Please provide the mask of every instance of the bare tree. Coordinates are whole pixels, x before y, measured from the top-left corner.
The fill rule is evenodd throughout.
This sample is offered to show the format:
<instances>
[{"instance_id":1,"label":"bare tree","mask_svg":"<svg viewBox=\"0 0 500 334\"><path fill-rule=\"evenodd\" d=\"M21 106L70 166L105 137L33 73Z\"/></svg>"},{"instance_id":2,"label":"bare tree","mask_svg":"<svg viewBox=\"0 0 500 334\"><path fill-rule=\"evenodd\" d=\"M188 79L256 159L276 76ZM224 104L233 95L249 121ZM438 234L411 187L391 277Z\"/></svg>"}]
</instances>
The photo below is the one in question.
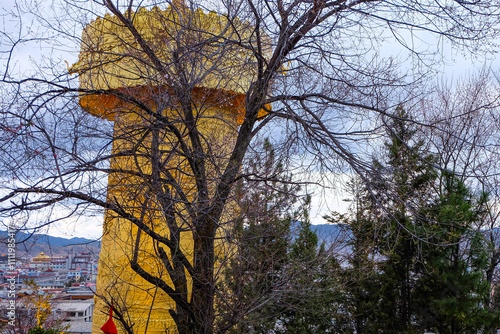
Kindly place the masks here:
<instances>
[{"instance_id":1,"label":"bare tree","mask_svg":"<svg viewBox=\"0 0 500 334\"><path fill-rule=\"evenodd\" d=\"M487 195L485 212L482 219L478 220L475 227L484 237L484 248L488 253L488 265L484 275L490 286L490 300L486 302L490 308L498 308L498 303L495 291L499 281L498 272L498 266L500 262L500 237L498 233L499 219L500 215L498 186L499 182L498 160L499 126L498 120L499 94L498 78L494 71L486 68L454 85L442 85L432 94L418 104L416 108L434 126L424 128L423 134L431 144L428 149L434 152L440 167L454 174L463 181L478 194L483 193ZM470 240L462 240L464 250L469 247Z\"/></svg>"},{"instance_id":2,"label":"bare tree","mask_svg":"<svg viewBox=\"0 0 500 334\"><path fill-rule=\"evenodd\" d=\"M477 50L497 34L498 6L497 2L385 1L237 1L173 3L161 2L122 3L105 0L73 3L62 1L54 19L46 11L20 3L5 18L18 20L19 34L1 33L6 43L2 83L1 118L1 215L23 221L27 229L97 210L106 210L104 240L116 241L113 253L101 255L100 268L109 267L107 281L123 282L132 281L149 297L142 301L131 295L127 302L151 305L169 299L175 303L167 312L180 333L211 333L216 331L214 302L220 270L231 252L225 239L236 210L232 199L234 185L242 177L241 166L254 138L265 132L274 132L279 157L289 170L320 176L321 182L341 173L358 173L364 181L370 172L370 144L382 134L379 122L393 116L395 105L415 97L415 84L423 83L428 67L422 72L404 69L405 75L398 73L396 59L380 57L380 49L388 39L408 50L419 66L426 65L426 50L411 48L411 39L434 36ZM36 73L17 74L14 61L17 46L32 39L22 26L28 13L39 22L36 29L54 33L57 49L66 47L60 40L83 42L79 61L71 70L79 73L80 87L51 62L40 64ZM73 33L79 20L94 19L96 14L102 16L86 27L81 38ZM127 269L112 259L117 255L127 258ZM250 175L264 182L268 175ZM131 322L130 328L143 328ZM81 108L102 118L83 112Z\"/></svg>"}]
</instances>

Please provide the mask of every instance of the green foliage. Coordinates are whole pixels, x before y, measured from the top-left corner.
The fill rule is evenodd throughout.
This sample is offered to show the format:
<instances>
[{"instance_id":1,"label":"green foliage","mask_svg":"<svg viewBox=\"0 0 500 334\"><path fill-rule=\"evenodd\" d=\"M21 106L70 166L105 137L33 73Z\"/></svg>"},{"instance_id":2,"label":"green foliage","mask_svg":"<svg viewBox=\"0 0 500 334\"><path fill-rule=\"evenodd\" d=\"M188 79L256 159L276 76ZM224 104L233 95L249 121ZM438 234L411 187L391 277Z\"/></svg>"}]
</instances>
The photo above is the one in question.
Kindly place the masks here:
<instances>
[{"instance_id":1,"label":"green foliage","mask_svg":"<svg viewBox=\"0 0 500 334\"><path fill-rule=\"evenodd\" d=\"M271 330L277 333L323 333L337 326L341 319L338 308L340 293L337 284L339 266L336 260L318 242L318 236L312 229L309 220L302 220L296 227L289 218L270 221L264 221L259 224L249 224L241 233L239 257L234 259L230 270L226 274L232 290L240 289L242 300L252 303L252 299L260 301L264 306L247 315L237 326L234 333L266 333ZM305 209L302 218L307 217L307 209Z\"/></svg>"},{"instance_id":2,"label":"green foliage","mask_svg":"<svg viewBox=\"0 0 500 334\"><path fill-rule=\"evenodd\" d=\"M343 322L343 314L338 307L343 295L338 283L338 273L340 269L339 265L335 258L325 251L324 244L319 245L317 233L312 230L308 213L309 197L304 202L304 208L296 237L289 247L289 266L288 271L293 273L292 277L278 300L271 306L281 314L279 320L282 330L274 330L278 333L324 333L335 329L336 333Z\"/></svg>"},{"instance_id":3,"label":"green foliage","mask_svg":"<svg viewBox=\"0 0 500 334\"><path fill-rule=\"evenodd\" d=\"M298 188L292 189L290 176L283 172L282 165L276 161L271 145L267 141L264 145L265 155L258 160L252 160L247 168L259 170L261 174L270 176L266 187L257 187L251 183L241 185L242 193L240 205L242 212L240 219L236 222L233 242L237 245L235 254L230 259L230 264L226 269L219 290L229 294L228 298L239 301L235 305L250 305L248 309L239 310L238 320L232 330L233 333L267 333L271 331L278 333L323 333L331 330L340 321L334 321L338 310L339 291L336 280L339 267L336 261L319 242L317 234L313 230L309 221L309 196L300 205L301 210L296 210L295 198L290 193L298 193ZM230 320L220 319L220 327L230 326ZM228 314L223 305L218 305L223 314Z\"/></svg>"},{"instance_id":4,"label":"green foliage","mask_svg":"<svg viewBox=\"0 0 500 334\"><path fill-rule=\"evenodd\" d=\"M302 219L299 223L299 227L298 236L291 245L290 258L300 263L312 260L317 256L318 250L318 237L316 233L311 229L311 225L309 219L309 213L307 208L310 204L310 197L308 196L303 204L306 209L303 210Z\"/></svg>"},{"instance_id":5,"label":"green foliage","mask_svg":"<svg viewBox=\"0 0 500 334\"><path fill-rule=\"evenodd\" d=\"M410 115L398 107L395 119L389 124L385 160L373 162L373 173L369 180L353 180L349 185L353 198L350 214L326 217L329 221L349 226L352 236L349 245L352 251L348 266L341 272L345 306L351 316L349 332L364 333L419 333L430 331L441 334L452 333L471 333L484 332L499 325L498 314L495 307L490 307L490 286L486 276L489 261L488 246L481 232L476 229L485 214L486 195L473 196L464 184L451 173L440 173L432 167L438 159L426 153L424 141L418 139L418 132L412 124Z\"/></svg>"},{"instance_id":6,"label":"green foliage","mask_svg":"<svg viewBox=\"0 0 500 334\"><path fill-rule=\"evenodd\" d=\"M352 253L348 261L349 266L340 271L339 276L343 289L343 306L350 317L349 321L344 321L344 326L336 332L376 333L383 330L387 322L385 313L388 308L380 306L382 282L378 268L377 253L379 238L379 229L373 220L371 206L362 183L352 179L348 184L349 189L353 197L350 214L344 215L336 213L324 218L331 223L349 227L352 237L348 243L351 249Z\"/></svg>"},{"instance_id":7,"label":"green foliage","mask_svg":"<svg viewBox=\"0 0 500 334\"><path fill-rule=\"evenodd\" d=\"M382 175L382 180L377 180L379 197L383 199L384 211L377 215L371 212L380 212L380 199L369 196L366 189L362 195L364 201L369 203L364 210L369 211L364 215L370 217L363 225L373 224L378 233L377 237L372 243L376 248L376 256L381 259L376 263L379 283L378 290L371 298L377 302L374 306L372 302L369 306L377 310L375 314L377 318L371 321L370 331L382 330L386 333L403 333L413 331L415 326L411 317L415 313L412 292L414 281L415 266L419 255L416 242L420 237L415 225L415 219L417 211L428 203L432 193L437 174L431 166L435 159L432 155L426 155L424 142L416 139L417 131L411 120L411 116L400 106L396 111L396 116L389 125L388 130L389 140L385 143L386 151L385 162L375 162L374 167L378 175ZM354 238L360 238L358 233Z\"/></svg>"},{"instance_id":8,"label":"green foliage","mask_svg":"<svg viewBox=\"0 0 500 334\"><path fill-rule=\"evenodd\" d=\"M476 196L452 173L438 171L433 166L438 162L434 156L426 153L425 142L418 140L418 133L409 116L402 108L398 108L396 117L389 127L384 160L373 160L373 173L368 180L353 180L348 184L353 198L350 213L325 217L329 222L347 226L352 235L348 243L351 251L346 265L341 266L335 257L319 240L309 221L309 197L302 203L300 212L293 211L295 201L289 197L288 182L274 182L270 188L252 189L246 193L242 202L243 214L237 226L238 254L227 271L227 285L245 304L257 306L253 310L242 315L234 333L410 333L421 333L427 331L443 334L488 332L500 325L498 306L490 301L491 286L486 274L490 264L491 247L477 227L485 217L488 197L484 194ZM291 179L281 174L281 166L275 162L271 146L267 144L264 168L270 170L269 175L281 175L285 181Z\"/></svg>"},{"instance_id":9,"label":"green foliage","mask_svg":"<svg viewBox=\"0 0 500 334\"><path fill-rule=\"evenodd\" d=\"M484 238L482 234L474 229L474 223L481 219L484 213L482 209L484 197L475 198L459 179L449 174L443 174L442 178L440 196L425 215L426 220L421 225L431 232L426 243L421 243L422 258L418 263L418 271L419 279L415 288L415 303L419 310L417 321L423 328L441 333L479 332L484 329L498 323L497 316L487 307L489 298L489 284L485 277L488 261Z\"/></svg>"}]
</instances>

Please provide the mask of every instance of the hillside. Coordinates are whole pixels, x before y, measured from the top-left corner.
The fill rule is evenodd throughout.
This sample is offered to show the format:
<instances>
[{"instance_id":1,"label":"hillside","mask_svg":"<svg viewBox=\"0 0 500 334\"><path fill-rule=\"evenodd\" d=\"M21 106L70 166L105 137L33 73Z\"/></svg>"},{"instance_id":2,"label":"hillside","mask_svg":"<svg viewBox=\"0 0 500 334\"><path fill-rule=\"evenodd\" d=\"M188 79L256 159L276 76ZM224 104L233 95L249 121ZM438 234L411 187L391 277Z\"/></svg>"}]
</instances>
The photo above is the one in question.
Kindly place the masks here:
<instances>
[{"instance_id":1,"label":"hillside","mask_svg":"<svg viewBox=\"0 0 500 334\"><path fill-rule=\"evenodd\" d=\"M43 251L46 255L63 255L72 252L89 252L98 255L100 251L100 240L94 240L76 237L70 239L42 234L31 234L20 232L18 232L16 236L16 252L18 256L24 256L28 254L33 257ZM0 231L0 254L7 253L7 231Z\"/></svg>"}]
</instances>

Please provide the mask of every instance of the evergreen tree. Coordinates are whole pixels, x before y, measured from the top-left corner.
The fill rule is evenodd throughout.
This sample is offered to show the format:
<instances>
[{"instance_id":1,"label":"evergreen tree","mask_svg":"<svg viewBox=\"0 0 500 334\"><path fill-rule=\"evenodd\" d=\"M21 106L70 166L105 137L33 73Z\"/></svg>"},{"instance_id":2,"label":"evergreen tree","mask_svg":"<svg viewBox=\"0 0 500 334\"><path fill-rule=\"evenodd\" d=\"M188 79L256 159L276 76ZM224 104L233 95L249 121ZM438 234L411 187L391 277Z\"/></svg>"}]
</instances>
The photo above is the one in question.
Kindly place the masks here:
<instances>
[{"instance_id":1,"label":"evergreen tree","mask_svg":"<svg viewBox=\"0 0 500 334\"><path fill-rule=\"evenodd\" d=\"M235 333L314 333L337 332L345 326L347 316L339 306L341 304L342 292L338 285L338 273L340 269L338 263L325 248L324 244L319 244L318 236L312 228L308 218L307 201L303 210L303 215L294 216L301 221L294 220L294 224L290 225L268 222L274 229L275 234L287 235L287 238L282 238L278 248L276 244L260 238L250 237L256 233L261 233L258 226L248 227L243 234L252 241L245 244L248 253L259 253L279 250L279 263L277 263L275 254L271 256L267 253L262 254L255 264L248 263L247 274L254 276L265 271L260 265L271 260L276 266L267 272L270 278L261 285L257 284L258 280L245 280L246 295L252 298L266 286L271 293L260 310L250 313L238 326Z\"/></svg>"},{"instance_id":2,"label":"evergreen tree","mask_svg":"<svg viewBox=\"0 0 500 334\"><path fill-rule=\"evenodd\" d=\"M291 243L289 249L289 270L294 273L293 277L284 289L280 299L272 306L276 309L282 309L278 322L282 327L274 332L281 333L310 333L341 332L345 326L346 315L341 307L343 294L339 285L339 276L340 268L338 262L330 253L326 251L324 243L319 244L319 239L317 234L312 228L309 218L309 210L310 198L306 198L295 239Z\"/></svg>"},{"instance_id":3,"label":"evergreen tree","mask_svg":"<svg viewBox=\"0 0 500 334\"><path fill-rule=\"evenodd\" d=\"M434 331L441 334L466 333L477 333L498 323L497 316L487 307L489 298L489 284L485 276L488 258L484 246L484 238L479 231L474 230L474 223L481 219L484 213L482 209L486 196L475 198L459 179L448 173L444 173L441 178L440 196L423 216L424 220L420 225L427 230L428 239L420 244L422 254L418 266L418 274L419 278L414 297L415 306L419 310L416 314L419 325L422 329Z\"/></svg>"},{"instance_id":4,"label":"evergreen tree","mask_svg":"<svg viewBox=\"0 0 500 334\"><path fill-rule=\"evenodd\" d=\"M433 196L433 188L436 178L436 173L431 165L436 160L433 156L426 153L423 141L417 139L417 131L408 114L402 107L398 107L395 115L387 130L389 139L385 144L385 155L383 161L373 160L373 172L368 180L352 181L354 200L350 215L346 220L352 234L350 244L352 253L349 262L350 266L344 270L344 282L348 296L348 308L352 316L353 331L357 333L409 333L415 330L413 318L415 310L412 301L412 296L415 283L415 268L418 257L417 241L420 237L415 223L417 212L427 205Z\"/></svg>"},{"instance_id":5,"label":"evergreen tree","mask_svg":"<svg viewBox=\"0 0 500 334\"><path fill-rule=\"evenodd\" d=\"M385 328L383 333L407 333L413 330L412 316L415 312L412 301L412 292L415 282L415 265L418 257L417 240L423 236L419 236L415 225L416 213L425 206L432 197L432 191L436 178L436 174L431 164L436 160L433 156L426 153L423 141L416 138L417 130L409 114L400 106L396 111L396 116L388 126L389 141L385 143L387 164L375 163L375 167L379 174L385 176L386 180L382 193L385 193L385 206L386 214L382 216L378 224L388 223L378 242L379 251L384 260L380 265L382 285L380 291L380 301L383 306L381 314Z\"/></svg>"},{"instance_id":6,"label":"evergreen tree","mask_svg":"<svg viewBox=\"0 0 500 334\"><path fill-rule=\"evenodd\" d=\"M351 237L347 243L350 249L350 255L348 259L349 266L343 269L340 274L340 278L344 291L344 307L351 316L347 332L355 332L359 334L368 333L376 333L383 329L384 324L382 320L384 309L380 307L380 292L382 285L378 268L379 262L377 250L378 234L378 226L374 211L374 206L370 201L363 184L360 180L352 179L348 184L348 190L353 196L350 213L344 214L334 213L324 218L331 223L348 227Z\"/></svg>"},{"instance_id":7,"label":"evergreen tree","mask_svg":"<svg viewBox=\"0 0 500 334\"><path fill-rule=\"evenodd\" d=\"M417 257L416 241L420 237L415 227L415 214L421 207L426 205L436 178L436 174L430 164L435 160L431 155L426 154L423 141L415 139L417 130L414 124L409 121L409 116L401 106L389 129L389 141L385 145L388 153L389 189L393 194L388 207L389 213L388 218L390 223L381 248L382 253L386 258L382 268L383 272L382 279L384 283L382 290L386 305L390 305L388 320L393 322L394 333L404 333L412 330L412 314L414 313L412 301L412 292L414 285L414 274Z\"/></svg>"},{"instance_id":8,"label":"evergreen tree","mask_svg":"<svg viewBox=\"0 0 500 334\"><path fill-rule=\"evenodd\" d=\"M269 176L269 180L265 186L255 187L250 180L241 185L240 198L241 217L235 222L233 239L235 251L225 272L225 279L219 284L219 291L228 295L224 299L231 298L238 301L235 305L250 305L240 311L239 320L232 333L323 333L329 331L340 322L334 320L339 312L336 301L339 290L335 285L339 265L323 245L319 245L318 236L312 228L308 217L310 198L306 197L299 210L295 209L295 197L290 196L292 183L290 176L283 172L282 166L275 157L272 147L267 140L264 144L264 152L259 159L250 161L247 168L259 170L261 174ZM229 313L223 304L218 306L224 315ZM224 319L220 319L220 327L224 328ZM296 185L293 192L299 192Z\"/></svg>"},{"instance_id":9,"label":"evergreen tree","mask_svg":"<svg viewBox=\"0 0 500 334\"><path fill-rule=\"evenodd\" d=\"M291 227L293 216L293 206L296 201L296 197L289 194L299 191L299 187L290 184L290 176L283 171L283 166L277 161L272 145L266 139L263 144L263 151L248 162L246 175L262 175L267 178L266 182L255 183L250 180L241 180L236 192L241 213L233 225L232 242L234 250L229 259L229 263L224 272L224 279L219 284L219 292L226 295L221 300L229 299L239 301L234 304L243 308L232 311L225 309L226 305L222 303L217 305L221 312L239 320L232 332L236 333L263 332L273 327L277 316L263 310L267 304L276 298L278 289L288 280L284 272L288 262L288 251L291 238ZM219 321L219 327L224 328L229 321L220 316ZM260 311L253 311L254 307Z\"/></svg>"},{"instance_id":10,"label":"evergreen tree","mask_svg":"<svg viewBox=\"0 0 500 334\"><path fill-rule=\"evenodd\" d=\"M417 132L408 115L402 108L398 108L396 117L389 127L389 141L385 144L386 152L385 161L373 161L374 174L368 181L351 181L354 199L349 215L339 218L326 217L333 222L342 222L349 226L351 233L349 266L343 270L342 279L347 297L345 306L351 316L351 332L362 333L419 333L430 331L441 334L487 332L500 324L494 308L489 307L489 285L486 273L488 264L487 246L484 237L475 227L484 216L486 196L474 197L460 180L448 173L439 174L430 166L437 160L431 155L425 153L425 142L416 139Z\"/></svg>"}]
</instances>

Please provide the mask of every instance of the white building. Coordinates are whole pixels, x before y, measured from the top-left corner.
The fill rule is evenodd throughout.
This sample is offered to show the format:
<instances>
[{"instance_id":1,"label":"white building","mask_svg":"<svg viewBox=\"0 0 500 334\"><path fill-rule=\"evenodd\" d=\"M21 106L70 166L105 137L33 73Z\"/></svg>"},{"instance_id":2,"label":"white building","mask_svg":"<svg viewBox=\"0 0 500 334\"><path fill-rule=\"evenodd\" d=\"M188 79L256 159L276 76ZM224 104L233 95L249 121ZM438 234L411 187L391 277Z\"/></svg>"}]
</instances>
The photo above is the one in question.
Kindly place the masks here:
<instances>
[{"instance_id":1,"label":"white building","mask_svg":"<svg viewBox=\"0 0 500 334\"><path fill-rule=\"evenodd\" d=\"M67 300L54 302L52 305L53 309L57 314L61 314L66 322L85 322L92 323L92 316L94 307L94 303L93 299L89 299L85 300L75 300L71 301Z\"/></svg>"}]
</instances>

